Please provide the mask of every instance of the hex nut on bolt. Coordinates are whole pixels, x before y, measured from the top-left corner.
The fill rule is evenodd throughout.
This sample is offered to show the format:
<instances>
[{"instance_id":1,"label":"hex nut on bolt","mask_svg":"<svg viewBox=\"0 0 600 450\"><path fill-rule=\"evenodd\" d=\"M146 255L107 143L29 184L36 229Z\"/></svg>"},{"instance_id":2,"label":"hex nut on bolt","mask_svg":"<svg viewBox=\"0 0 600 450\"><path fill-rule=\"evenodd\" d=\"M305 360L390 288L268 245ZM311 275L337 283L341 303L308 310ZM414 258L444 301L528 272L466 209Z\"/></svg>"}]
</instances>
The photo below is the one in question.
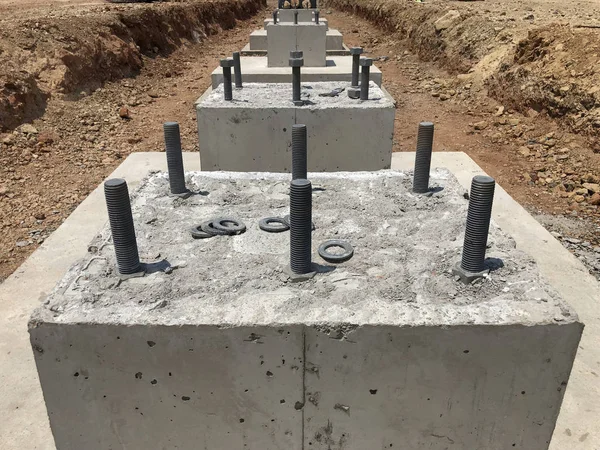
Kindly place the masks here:
<instances>
[{"instance_id":1,"label":"hex nut on bolt","mask_svg":"<svg viewBox=\"0 0 600 450\"><path fill-rule=\"evenodd\" d=\"M349 88L348 87L347 93L349 98L354 99L359 99L360 97L360 88L358 87L353 86Z\"/></svg>"}]
</instances>

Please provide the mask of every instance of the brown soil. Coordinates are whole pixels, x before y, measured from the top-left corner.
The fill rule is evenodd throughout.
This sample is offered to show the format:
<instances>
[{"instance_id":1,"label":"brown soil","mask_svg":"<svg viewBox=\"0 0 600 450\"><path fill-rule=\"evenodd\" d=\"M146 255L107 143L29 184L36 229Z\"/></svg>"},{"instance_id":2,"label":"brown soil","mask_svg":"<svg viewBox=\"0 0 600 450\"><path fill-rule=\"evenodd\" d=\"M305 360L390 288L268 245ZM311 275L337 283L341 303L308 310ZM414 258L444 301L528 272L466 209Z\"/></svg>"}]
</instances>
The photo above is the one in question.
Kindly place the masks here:
<instances>
[{"instance_id":1,"label":"brown soil","mask_svg":"<svg viewBox=\"0 0 600 450\"><path fill-rule=\"evenodd\" d=\"M590 95L599 91L600 77L593 68L600 54L595 51L599 30L574 28L567 23L592 26L599 17L598 2L582 7L575 3L558 0L554 2L523 2L496 0L481 2L453 2L434 0L424 3L395 0L328 0L327 5L343 10L328 16L332 27L340 29L347 44L365 46L369 56L382 59L376 63L383 71L385 85L399 103L396 122L396 151L414 151L417 120L433 120L436 124L436 150L464 151L472 157L522 204L535 213L564 214L582 221L577 232L572 234L596 244L600 241L600 193L600 157L594 126L589 123L600 110ZM550 25L558 17L564 23L560 26ZM439 22L436 31L436 21L444 16L453 20ZM574 119L576 109L579 121Z\"/></svg>"},{"instance_id":2,"label":"brown soil","mask_svg":"<svg viewBox=\"0 0 600 450\"><path fill-rule=\"evenodd\" d=\"M131 151L162 151L162 122L173 119L181 123L184 151L198 150L192 104L209 84L210 74L220 58L246 45L250 31L261 26L268 9L249 19L261 7L261 1L223 0L192 0L180 3L85 6L75 8L15 9L0 24L0 97L11 116L0 110L0 122L7 130L0 137L0 280L10 274ZM578 13L577 5L558 0L548 9L549 2L533 1L524 6L517 1L453 2L433 0L424 4L405 1L363 0L328 0L346 12L321 8L333 28L341 30L348 45L363 45L384 73L384 84L398 102L394 151L414 151L417 121L432 120L436 123L435 150L465 151L520 202L534 212L573 217L578 225L569 234L598 243L598 206L592 205L594 185L599 183L600 154L594 153L595 136L587 118L596 108L587 109L581 125L571 119L573 106L562 107L557 96L551 103L548 89L534 90L536 86L564 85L565 73L558 68L580 53L568 51L559 58L553 54L577 46L567 36L596 35L594 29L544 28L555 15L551 9L560 4L567 20ZM577 64L572 89L560 90L564 104L573 105L592 76ZM451 8L458 10L463 21L436 32L434 22ZM576 20L594 24L587 13ZM520 84L534 80L532 85L522 89ZM542 77L549 66L552 76ZM533 22L522 17L534 14ZM586 6L596 18L594 7Z\"/></svg>"},{"instance_id":3,"label":"brown soil","mask_svg":"<svg viewBox=\"0 0 600 450\"><path fill-rule=\"evenodd\" d=\"M0 103L8 99L9 111L0 109L0 123L10 131L0 136L0 281L10 274L129 153L137 151L162 151L161 123L170 119L182 123L184 150L197 150L193 103L209 84L211 72L221 58L242 47L253 29L257 27L265 14L254 15L265 8L261 0L194 0L181 4L106 5L67 12L61 9L55 19L45 18L33 23L28 19L8 20L0 36L0 48L11 47L11 57L24 61L21 65L14 63L15 72L5 62L0 65ZM33 122L20 125L23 117L36 118ZM39 70L22 71L39 64ZM55 57L67 51L70 57ZM28 89L13 93L23 85ZM127 118L119 117L126 111Z\"/></svg>"}]
</instances>

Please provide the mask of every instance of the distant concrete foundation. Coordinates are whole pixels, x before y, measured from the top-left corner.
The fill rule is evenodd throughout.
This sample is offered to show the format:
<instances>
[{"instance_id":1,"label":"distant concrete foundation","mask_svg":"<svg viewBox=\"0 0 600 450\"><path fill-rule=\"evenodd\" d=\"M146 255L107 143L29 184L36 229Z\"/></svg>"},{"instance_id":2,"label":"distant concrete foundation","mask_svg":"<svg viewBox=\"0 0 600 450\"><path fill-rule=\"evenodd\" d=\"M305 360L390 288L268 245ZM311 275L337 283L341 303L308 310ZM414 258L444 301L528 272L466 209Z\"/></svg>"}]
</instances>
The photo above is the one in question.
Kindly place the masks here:
<instances>
[{"instance_id":1,"label":"distant concrete foundation","mask_svg":"<svg viewBox=\"0 0 600 450\"><path fill-rule=\"evenodd\" d=\"M267 56L268 42L266 30L258 30L251 33L249 39L249 44L241 51L244 56ZM345 55L349 54L349 50L343 43L343 35L337 30L330 29L326 31L326 52L327 56Z\"/></svg>"},{"instance_id":2,"label":"distant concrete foundation","mask_svg":"<svg viewBox=\"0 0 600 450\"><path fill-rule=\"evenodd\" d=\"M324 67L326 64L326 35L327 31L325 24L301 24L297 25L284 23L275 25L268 25L266 29L267 33L268 51L268 67L289 67L290 51L303 51L304 67Z\"/></svg>"},{"instance_id":3,"label":"distant concrete foundation","mask_svg":"<svg viewBox=\"0 0 600 450\"><path fill-rule=\"evenodd\" d=\"M289 67L268 67L266 57L242 57L241 62L244 82L251 83L290 83L291 87L292 75L292 69ZM351 82L352 62L352 58L339 56L327 57L327 62L325 67L302 67L302 80L307 83L335 81L336 82L344 82L348 84ZM218 67L212 73L211 78L213 90L223 82L222 68ZM380 87L382 84L382 74L379 68L371 66L370 79Z\"/></svg>"},{"instance_id":4,"label":"distant concrete foundation","mask_svg":"<svg viewBox=\"0 0 600 450\"><path fill-rule=\"evenodd\" d=\"M187 173L187 186L197 194L185 200L170 198L168 178L163 172L148 177L134 195L132 207L141 254L151 270L146 277L119 281L109 231L105 228L89 246L90 254L74 265L30 320L29 331L57 450L155 449L264 450L339 449L508 449L547 450L583 328L575 313L542 278L534 261L515 247L514 241L492 222L488 257L503 263L476 286L466 286L452 277L449 270L460 257L467 207L462 188L451 173L439 168L431 173L431 186L440 188L430 197L412 195L410 172L308 174L313 183L313 261L321 266L316 278L304 283L289 283L283 268L288 261L289 233L267 234L257 227L261 217L287 215L289 174ZM193 240L188 229L206 218L232 216L245 221L248 231L238 236ZM319 243L334 236L351 242L356 250L352 260L334 267L315 256Z\"/></svg>"},{"instance_id":5,"label":"distant concrete foundation","mask_svg":"<svg viewBox=\"0 0 600 450\"><path fill-rule=\"evenodd\" d=\"M234 102L223 101L223 85L204 94L196 104L201 163L203 170L256 171L289 172L291 168L291 128L293 124L306 124L308 131L308 166L310 171L350 171L386 169L390 168L395 111L393 99L372 82L370 89L372 99L364 102L349 99L345 92L336 97L324 97L319 95L328 93L337 88L346 88L344 83L305 83L301 92L307 106L295 107L292 101L292 93L290 84L246 84L243 89L234 92Z\"/></svg>"}]
</instances>

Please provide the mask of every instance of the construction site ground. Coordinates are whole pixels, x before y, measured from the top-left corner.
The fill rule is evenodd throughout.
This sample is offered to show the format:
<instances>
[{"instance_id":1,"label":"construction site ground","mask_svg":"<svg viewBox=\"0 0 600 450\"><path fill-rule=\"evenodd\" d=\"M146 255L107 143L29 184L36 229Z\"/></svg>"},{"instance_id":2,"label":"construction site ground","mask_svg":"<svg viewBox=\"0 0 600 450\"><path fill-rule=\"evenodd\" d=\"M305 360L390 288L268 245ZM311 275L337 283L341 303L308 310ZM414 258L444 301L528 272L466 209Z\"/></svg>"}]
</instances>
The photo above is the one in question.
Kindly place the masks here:
<instances>
[{"instance_id":1,"label":"construction site ground","mask_svg":"<svg viewBox=\"0 0 600 450\"><path fill-rule=\"evenodd\" d=\"M418 121L429 120L436 122L435 150L466 152L577 255L597 277L600 272L600 145L596 135L600 122L600 2L536 1L529 2L490 0L472 2L433 0L424 3L405 0L330 0L320 7L330 26L341 31L348 46L362 46L383 73L384 85L397 101L394 151L414 151ZM159 3L117 4L95 1L32 1L0 0L0 282L13 272L130 152L163 151L162 122L174 120L181 124L184 151L199 151L193 103L210 84L210 74L220 59L243 47L277 2L257 0L195 0Z\"/></svg>"}]
</instances>

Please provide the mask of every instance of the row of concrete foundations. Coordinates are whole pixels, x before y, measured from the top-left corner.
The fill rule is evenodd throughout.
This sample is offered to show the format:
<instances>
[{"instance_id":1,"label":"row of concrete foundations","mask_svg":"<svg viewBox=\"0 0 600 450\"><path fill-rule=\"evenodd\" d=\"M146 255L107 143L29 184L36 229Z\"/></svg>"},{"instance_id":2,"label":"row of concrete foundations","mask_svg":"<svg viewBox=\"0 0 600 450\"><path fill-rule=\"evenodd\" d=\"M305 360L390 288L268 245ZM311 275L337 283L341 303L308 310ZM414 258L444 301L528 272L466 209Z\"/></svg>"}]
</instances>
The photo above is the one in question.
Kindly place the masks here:
<instances>
[{"instance_id":1,"label":"row of concrete foundations","mask_svg":"<svg viewBox=\"0 0 600 450\"><path fill-rule=\"evenodd\" d=\"M422 196L408 190L405 182L410 173L380 171L391 167L395 104L382 85L381 72L372 66L368 100L351 96L352 58L327 53L346 50L323 19L315 20L314 11L280 11L277 23L269 22L251 41L250 47L266 45L266 56L241 58L242 88L232 90L227 69L216 69L211 87L196 102L202 172L186 175L195 196L170 197L165 175L151 175L136 194L133 208L141 250L169 259L170 272L158 269L140 278L115 281L109 230L104 229L94 241L85 260L74 265L30 323L31 339L57 449L105 450L111 448L247 449L251 450L405 448L547 450L583 327L576 316L499 229L495 233L498 257L519 262L519 270L505 272L507 290L492 283L480 292L454 282L437 264L445 251L452 253L457 234L456 211L465 211L464 193L448 171L438 171L434 177L440 189ZM307 124L309 171L342 173L309 175L318 181L314 204L321 206L316 236L342 236L356 244L357 254L349 263L323 270L307 284L290 286L279 272L288 244L286 236L267 236L252 225L246 234L197 242L185 230L201 216L243 213L253 225L263 214L283 214L288 200L285 175L243 172L291 172L291 126ZM299 101L292 98L290 51L305 55ZM436 237L411 243L411 234ZM418 261L407 260L407 255L421 255ZM428 209L439 211L439 216L428 216Z\"/></svg>"}]
</instances>

